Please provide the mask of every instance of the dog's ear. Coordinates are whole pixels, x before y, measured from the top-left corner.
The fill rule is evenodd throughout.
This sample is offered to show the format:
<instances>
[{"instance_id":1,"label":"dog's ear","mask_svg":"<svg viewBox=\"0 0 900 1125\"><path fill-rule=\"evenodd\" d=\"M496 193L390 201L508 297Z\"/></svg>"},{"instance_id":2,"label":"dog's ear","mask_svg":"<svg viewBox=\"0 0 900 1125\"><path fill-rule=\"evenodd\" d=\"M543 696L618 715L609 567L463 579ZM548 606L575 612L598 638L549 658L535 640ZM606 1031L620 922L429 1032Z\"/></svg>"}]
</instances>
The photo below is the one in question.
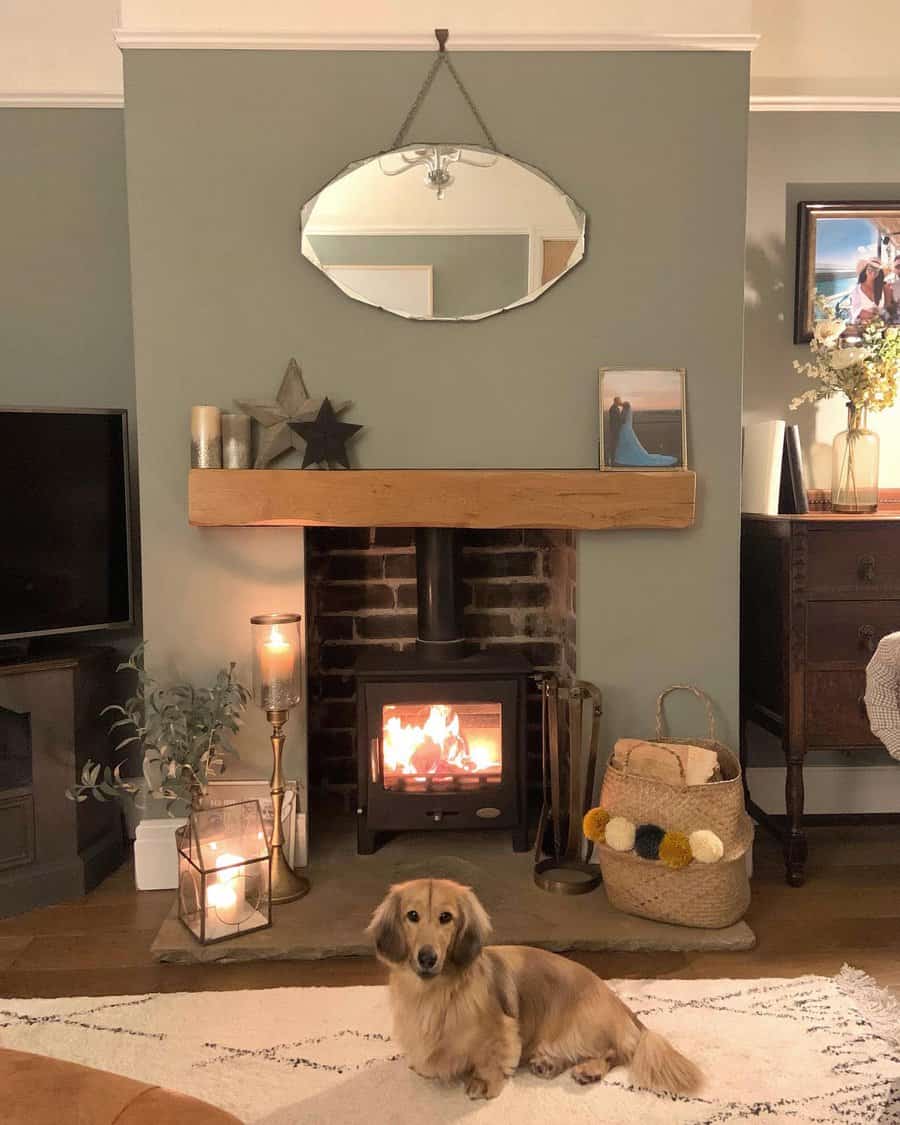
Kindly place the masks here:
<instances>
[{"instance_id":1,"label":"dog's ear","mask_svg":"<svg viewBox=\"0 0 900 1125\"><path fill-rule=\"evenodd\" d=\"M400 907L400 895L398 887L392 887L375 911L366 932L374 938L376 953L387 962L398 963L406 958L406 942L401 928Z\"/></svg>"},{"instance_id":2,"label":"dog's ear","mask_svg":"<svg viewBox=\"0 0 900 1125\"><path fill-rule=\"evenodd\" d=\"M464 888L460 893L459 899L460 907L460 917L456 934L449 953L449 958L452 963L461 968L469 966L479 954L490 936L491 926L489 917L474 893L470 888Z\"/></svg>"}]
</instances>

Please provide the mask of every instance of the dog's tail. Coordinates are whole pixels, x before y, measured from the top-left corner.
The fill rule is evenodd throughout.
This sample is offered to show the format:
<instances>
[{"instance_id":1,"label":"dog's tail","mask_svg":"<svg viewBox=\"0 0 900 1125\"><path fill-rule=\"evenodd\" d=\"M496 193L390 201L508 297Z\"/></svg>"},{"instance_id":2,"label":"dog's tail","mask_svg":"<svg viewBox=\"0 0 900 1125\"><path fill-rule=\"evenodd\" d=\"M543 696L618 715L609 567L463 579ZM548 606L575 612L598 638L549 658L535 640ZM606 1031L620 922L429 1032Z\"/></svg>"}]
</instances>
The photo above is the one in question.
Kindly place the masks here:
<instances>
[{"instance_id":1,"label":"dog's tail","mask_svg":"<svg viewBox=\"0 0 900 1125\"><path fill-rule=\"evenodd\" d=\"M635 1084L647 1089L674 1094L691 1094L698 1090L702 1082L702 1073L694 1063L683 1055L662 1036L638 1023L639 1035L629 1060L630 1074Z\"/></svg>"}]
</instances>

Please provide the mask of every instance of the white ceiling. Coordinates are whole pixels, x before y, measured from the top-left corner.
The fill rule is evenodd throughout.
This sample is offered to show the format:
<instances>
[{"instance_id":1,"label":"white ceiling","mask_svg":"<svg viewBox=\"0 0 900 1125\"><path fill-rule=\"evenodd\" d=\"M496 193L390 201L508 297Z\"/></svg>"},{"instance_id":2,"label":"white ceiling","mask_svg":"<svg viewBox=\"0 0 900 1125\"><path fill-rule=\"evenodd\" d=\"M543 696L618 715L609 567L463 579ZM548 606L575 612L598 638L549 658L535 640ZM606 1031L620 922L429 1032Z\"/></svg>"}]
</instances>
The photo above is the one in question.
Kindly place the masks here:
<instances>
[{"instance_id":1,"label":"white ceiling","mask_svg":"<svg viewBox=\"0 0 900 1125\"><path fill-rule=\"evenodd\" d=\"M614 6L590 0L570 0L551 5L545 0L457 0L448 7L445 0L399 0L375 6L371 0L346 0L337 7L332 0L254 0L147 0L5 0L0 6L0 104L120 104L122 95L122 65L114 28L123 46L301 48L428 48L434 24L451 23L451 49L751 49L758 34L760 42L752 57L753 108L900 108L900 73L891 51L877 45L894 43L900 30L900 7L877 0L855 0L850 10L845 0L639 0Z\"/></svg>"}]
</instances>

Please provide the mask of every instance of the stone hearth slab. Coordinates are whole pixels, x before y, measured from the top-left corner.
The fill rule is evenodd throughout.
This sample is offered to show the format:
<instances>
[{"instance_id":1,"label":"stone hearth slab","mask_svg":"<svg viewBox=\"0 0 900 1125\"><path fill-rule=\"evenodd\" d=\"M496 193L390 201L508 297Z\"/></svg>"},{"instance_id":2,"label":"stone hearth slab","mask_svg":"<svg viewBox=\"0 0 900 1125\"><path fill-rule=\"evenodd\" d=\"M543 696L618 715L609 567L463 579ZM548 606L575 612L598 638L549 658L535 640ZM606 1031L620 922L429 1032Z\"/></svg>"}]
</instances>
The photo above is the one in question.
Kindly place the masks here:
<instances>
[{"instance_id":1,"label":"stone hearth slab","mask_svg":"<svg viewBox=\"0 0 900 1125\"><path fill-rule=\"evenodd\" d=\"M582 896L560 896L539 890L532 881L533 855L513 853L508 832L445 832L400 834L386 843L372 856L357 856L355 848L355 824L348 818L332 818L327 826L324 814L313 823L313 833L325 837L313 848L311 865L306 871L313 888L304 899L273 908L273 927L207 948L198 944L177 919L175 905L153 943L152 952L157 961L183 963L247 961L261 959L309 959L370 954L373 949L363 930L389 884L417 877L448 877L474 887L495 924L493 941L505 944L528 944L554 950L677 951L738 951L753 948L756 938L744 921L720 930L685 928L631 917L611 907L602 888Z\"/></svg>"}]
</instances>

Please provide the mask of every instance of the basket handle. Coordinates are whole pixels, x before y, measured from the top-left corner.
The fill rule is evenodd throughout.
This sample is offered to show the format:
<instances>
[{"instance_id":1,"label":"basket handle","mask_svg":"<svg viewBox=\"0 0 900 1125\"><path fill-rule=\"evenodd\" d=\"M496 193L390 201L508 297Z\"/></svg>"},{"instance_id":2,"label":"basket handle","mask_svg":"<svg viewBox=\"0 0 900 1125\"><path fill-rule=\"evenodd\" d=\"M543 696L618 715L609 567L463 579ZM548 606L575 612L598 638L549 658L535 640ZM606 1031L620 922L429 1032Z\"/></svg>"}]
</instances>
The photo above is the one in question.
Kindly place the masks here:
<instances>
[{"instance_id":1,"label":"basket handle","mask_svg":"<svg viewBox=\"0 0 900 1125\"><path fill-rule=\"evenodd\" d=\"M680 777L682 787L687 787L687 781L684 766L680 756L668 747L660 746L656 749L663 749L674 758L678 766ZM623 775L627 775L629 760L634 750L639 747L633 746L626 751L621 767Z\"/></svg>"},{"instance_id":2,"label":"basket handle","mask_svg":"<svg viewBox=\"0 0 900 1125\"><path fill-rule=\"evenodd\" d=\"M708 736L711 741L716 741L716 725L712 702L708 695L695 686L686 684L676 684L670 686L661 692L657 699L656 712L656 738L664 741L666 726L663 713L663 702L666 696L676 691L687 691L691 693L704 704L707 718L708 730Z\"/></svg>"}]
</instances>

